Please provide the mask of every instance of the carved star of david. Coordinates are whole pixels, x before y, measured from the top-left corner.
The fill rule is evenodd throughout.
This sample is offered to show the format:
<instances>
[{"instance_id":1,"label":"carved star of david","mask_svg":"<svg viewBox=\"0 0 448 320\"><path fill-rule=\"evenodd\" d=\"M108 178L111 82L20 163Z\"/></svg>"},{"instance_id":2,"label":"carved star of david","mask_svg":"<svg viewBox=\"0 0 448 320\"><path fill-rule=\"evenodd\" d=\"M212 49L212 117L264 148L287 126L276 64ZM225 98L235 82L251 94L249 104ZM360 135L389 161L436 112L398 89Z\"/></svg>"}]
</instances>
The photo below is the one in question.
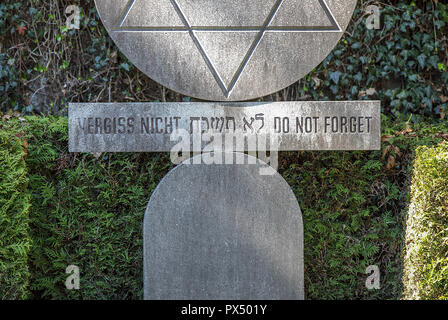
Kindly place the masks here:
<instances>
[{"instance_id":1,"label":"carved star of david","mask_svg":"<svg viewBox=\"0 0 448 320\"><path fill-rule=\"evenodd\" d=\"M183 24L183 26L123 26L123 25L137 0L128 0L128 3L114 25L113 32L188 32L192 40L199 51L211 73L221 89L226 98L228 98L248 63L253 55L266 32L342 32L341 28L324 0L317 0L326 16L329 22L328 26L275 26L271 25L281 6L287 0L276 0L268 15L261 26L197 26L191 25L188 18L179 5L177 0L169 0L172 6ZM195 34L195 31L228 32L234 31L241 32L258 32L253 42L229 84L227 86L225 83Z\"/></svg>"}]
</instances>

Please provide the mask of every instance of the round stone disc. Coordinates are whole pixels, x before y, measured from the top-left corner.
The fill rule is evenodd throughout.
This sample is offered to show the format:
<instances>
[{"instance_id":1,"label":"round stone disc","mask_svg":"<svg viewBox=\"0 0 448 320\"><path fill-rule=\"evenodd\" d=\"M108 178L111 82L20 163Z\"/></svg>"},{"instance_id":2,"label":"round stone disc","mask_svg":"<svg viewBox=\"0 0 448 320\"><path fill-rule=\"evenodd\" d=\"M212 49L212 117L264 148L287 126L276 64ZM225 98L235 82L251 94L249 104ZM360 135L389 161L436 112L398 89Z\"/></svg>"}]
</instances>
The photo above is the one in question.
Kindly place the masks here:
<instances>
[{"instance_id":1,"label":"round stone disc","mask_svg":"<svg viewBox=\"0 0 448 320\"><path fill-rule=\"evenodd\" d=\"M98 11L104 24L110 35L120 49L137 67L151 78L163 85L182 94L205 100L220 101L240 101L258 98L275 92L292 84L311 71L324 60L340 39L348 25L356 5L356 0L174 0L95 0Z\"/></svg>"},{"instance_id":2,"label":"round stone disc","mask_svg":"<svg viewBox=\"0 0 448 320\"><path fill-rule=\"evenodd\" d=\"M223 165L189 164L183 163L172 170L159 184L151 197L145 214L144 225L144 297L151 300L260 300L294 299L299 300L304 298L303 236L302 215L299 205L291 189L284 179L276 172L272 175L260 175L260 169L266 169L266 164L241 164ZM244 155L245 163L255 163L255 157Z\"/></svg>"}]
</instances>

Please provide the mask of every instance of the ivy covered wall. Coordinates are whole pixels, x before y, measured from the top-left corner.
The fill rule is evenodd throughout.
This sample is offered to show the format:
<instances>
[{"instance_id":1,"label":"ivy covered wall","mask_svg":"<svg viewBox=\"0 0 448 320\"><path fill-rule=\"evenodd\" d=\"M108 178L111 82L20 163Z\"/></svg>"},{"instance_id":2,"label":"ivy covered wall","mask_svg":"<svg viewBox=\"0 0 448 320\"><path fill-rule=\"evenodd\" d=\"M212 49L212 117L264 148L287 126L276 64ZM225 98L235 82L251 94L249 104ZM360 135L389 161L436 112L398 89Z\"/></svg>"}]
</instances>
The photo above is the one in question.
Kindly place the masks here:
<instances>
[{"instance_id":1,"label":"ivy covered wall","mask_svg":"<svg viewBox=\"0 0 448 320\"><path fill-rule=\"evenodd\" d=\"M92 0L31 0L25 1L3 0L0 7L0 111L16 110L25 113L66 114L68 102L92 102L181 101L190 99L163 88L138 71L120 52L110 39L99 18ZM261 99L267 101L276 100L344 100L377 99L382 101L382 110L385 114L414 122L420 121L422 116L435 119L445 118L448 105L448 90L446 84L448 80L448 5L441 1L429 1L387 0L379 2L368 0L359 0L353 19L343 39L324 62L306 77L290 87L276 94ZM382 21L381 30L368 30L365 24L367 16L365 12L366 7L373 4L380 6ZM81 25L79 30L68 30L65 23L69 15L64 10L73 3L81 8Z\"/></svg>"}]
</instances>

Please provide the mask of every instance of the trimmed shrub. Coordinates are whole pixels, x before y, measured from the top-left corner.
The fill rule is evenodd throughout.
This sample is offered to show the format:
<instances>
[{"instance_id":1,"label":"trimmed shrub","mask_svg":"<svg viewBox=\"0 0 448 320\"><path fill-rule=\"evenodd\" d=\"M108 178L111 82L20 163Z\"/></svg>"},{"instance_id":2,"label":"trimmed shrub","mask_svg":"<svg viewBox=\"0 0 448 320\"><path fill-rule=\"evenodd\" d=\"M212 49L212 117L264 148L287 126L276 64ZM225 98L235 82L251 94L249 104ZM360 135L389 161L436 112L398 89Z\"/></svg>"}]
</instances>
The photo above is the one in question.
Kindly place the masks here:
<instances>
[{"instance_id":1,"label":"trimmed shrub","mask_svg":"<svg viewBox=\"0 0 448 320\"><path fill-rule=\"evenodd\" d=\"M26 160L28 174L28 190L21 195L31 194L29 233L33 241L28 260L30 274L29 297L36 299L142 299L142 225L145 209L151 193L163 177L172 167L168 154L126 153L84 154L68 153L67 136L67 119L59 117L26 117L24 122L17 119L1 122L6 131L19 133L20 138L1 140L16 143L17 150L21 151L21 140L29 142ZM392 124L383 119L383 150L368 152L284 152L280 154L280 172L290 185L298 199L303 213L305 246L305 287L307 299L396 299L402 296L402 278L405 214L408 199L409 174L416 147L424 145L433 146L448 138L448 122L436 125L418 124ZM70 290L65 289L66 267L73 264L80 267L81 290ZM381 290L367 290L365 269L368 265L378 265L381 272ZM13 280L9 285L17 285ZM24 267L28 261L22 261Z\"/></svg>"},{"instance_id":2,"label":"trimmed shrub","mask_svg":"<svg viewBox=\"0 0 448 320\"><path fill-rule=\"evenodd\" d=\"M67 118L28 118L27 137L30 142L28 162L30 183L29 188L32 194L31 235L35 242L30 255L30 266L32 273L30 288L34 298L59 299L140 299L142 295L143 272L142 267L142 223L145 210L150 194L170 166L169 158L158 155L134 154L103 154L97 158L89 154L69 154L67 148ZM65 272L67 265L77 265L80 269L80 290L69 291L65 287L65 281L68 276Z\"/></svg>"},{"instance_id":3,"label":"trimmed shrub","mask_svg":"<svg viewBox=\"0 0 448 320\"><path fill-rule=\"evenodd\" d=\"M404 214L409 199L408 194L410 167L417 147L423 145L434 145L448 138L448 122L438 125L418 124L412 125L405 123L395 124L389 123L385 117L382 124L383 132L382 152L304 152L282 153L280 172L290 185L299 200L303 215L304 223L305 287L307 299L399 299L402 294L402 272L404 237ZM366 277L366 268L370 265L378 265L381 273L381 290L367 290L365 285Z\"/></svg>"},{"instance_id":4,"label":"trimmed shrub","mask_svg":"<svg viewBox=\"0 0 448 320\"><path fill-rule=\"evenodd\" d=\"M28 164L30 175L30 189L33 195L32 205L31 233L35 243L30 257L30 267L32 271L31 288L34 298L81 299L140 299L142 295L142 224L145 207L154 188L172 166L167 154L104 154L95 156L88 154L68 154L67 149L67 120L63 118L40 118L30 117L25 131L30 142ZM401 296L401 280L403 225L403 211L408 200L406 196L408 162L415 145L433 143L442 139L437 133L447 131L445 126L416 126L413 131L403 124L386 130L386 139L383 152L300 152L282 153L280 171L291 186L300 202L304 218L306 294L308 299L391 299ZM370 291L365 288L366 266L377 264L382 272L382 290ZM68 291L63 284L66 278L65 269L71 263L81 268L81 291ZM391 128L385 121L384 128ZM392 166L390 158L395 159Z\"/></svg>"},{"instance_id":5,"label":"trimmed shrub","mask_svg":"<svg viewBox=\"0 0 448 320\"><path fill-rule=\"evenodd\" d=\"M406 253L404 265L404 297L408 299L448 299L448 144L445 143L435 147L421 147L417 150L417 154L414 165L414 170L411 191L411 202L407 219L406 240Z\"/></svg>"},{"instance_id":6,"label":"trimmed shrub","mask_svg":"<svg viewBox=\"0 0 448 320\"><path fill-rule=\"evenodd\" d=\"M30 195L27 190L28 178L25 162L27 141L20 138L20 133L4 123L0 122L0 299L22 299L27 298L28 294L29 275L28 266L28 253L31 246L31 242L28 233L30 199Z\"/></svg>"}]
</instances>

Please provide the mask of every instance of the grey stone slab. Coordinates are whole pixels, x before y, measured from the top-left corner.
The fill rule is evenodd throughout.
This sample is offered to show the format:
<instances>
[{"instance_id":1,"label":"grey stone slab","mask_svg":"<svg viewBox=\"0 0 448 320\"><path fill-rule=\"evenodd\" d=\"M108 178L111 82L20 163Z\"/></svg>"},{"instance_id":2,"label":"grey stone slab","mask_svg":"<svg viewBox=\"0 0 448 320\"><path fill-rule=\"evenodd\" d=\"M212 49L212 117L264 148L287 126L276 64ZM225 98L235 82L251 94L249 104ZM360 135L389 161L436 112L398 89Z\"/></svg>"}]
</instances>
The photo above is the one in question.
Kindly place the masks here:
<instances>
[{"instance_id":1,"label":"grey stone slab","mask_svg":"<svg viewBox=\"0 0 448 320\"><path fill-rule=\"evenodd\" d=\"M95 0L98 11L105 26L111 37L123 53L141 70L150 77L165 86L186 95L206 100L219 101L234 101L249 100L270 94L290 85L311 71L327 56L339 41L349 23L356 5L356 0L245 0L194 0Z\"/></svg>"},{"instance_id":2,"label":"grey stone slab","mask_svg":"<svg viewBox=\"0 0 448 320\"><path fill-rule=\"evenodd\" d=\"M223 146L222 151L260 151L260 144L267 140L273 151L318 150L379 150L381 144L380 101L355 101L351 102L287 102L265 103L104 103L69 104L69 148L71 152L166 152L186 143L190 151L202 151L211 140L210 136L221 137ZM225 140L234 137L239 139L243 139L245 143L233 145L234 149L225 150ZM175 135L175 130L181 130L188 135L183 137ZM248 143L256 139L256 143Z\"/></svg>"},{"instance_id":3,"label":"grey stone slab","mask_svg":"<svg viewBox=\"0 0 448 320\"><path fill-rule=\"evenodd\" d=\"M163 299L198 300L207 299L251 300L304 299L303 233L302 216L299 205L289 186L279 174L265 176L260 174L260 169L266 165L261 162L257 164L212 165L183 163L172 170L161 182L151 196L144 219L144 298L154 300ZM245 163L249 163L251 156L245 155Z\"/></svg>"}]
</instances>

